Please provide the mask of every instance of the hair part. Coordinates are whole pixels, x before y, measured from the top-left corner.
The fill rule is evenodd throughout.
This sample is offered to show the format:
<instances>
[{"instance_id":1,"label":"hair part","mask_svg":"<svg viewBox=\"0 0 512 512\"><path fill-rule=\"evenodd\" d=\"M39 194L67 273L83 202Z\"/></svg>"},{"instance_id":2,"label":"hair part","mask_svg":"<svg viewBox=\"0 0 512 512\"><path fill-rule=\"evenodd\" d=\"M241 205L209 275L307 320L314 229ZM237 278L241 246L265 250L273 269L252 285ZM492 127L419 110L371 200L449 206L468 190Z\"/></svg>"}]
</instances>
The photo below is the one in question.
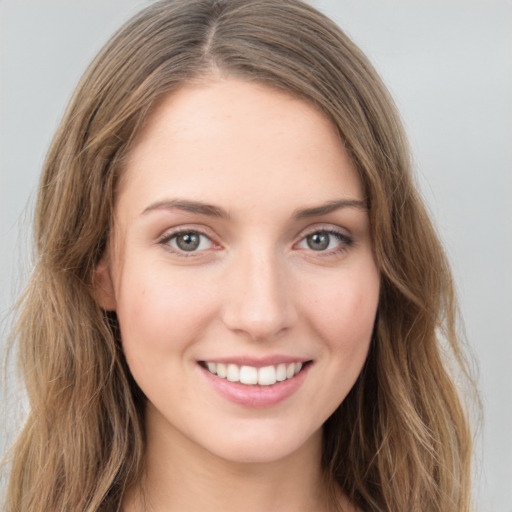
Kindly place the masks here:
<instances>
[{"instance_id":1,"label":"hair part","mask_svg":"<svg viewBox=\"0 0 512 512\"><path fill-rule=\"evenodd\" d=\"M312 103L333 122L359 174L368 204L374 250L382 281L380 301L371 349L364 370L348 396L324 426L323 465L333 491L338 487L364 510L385 511L390 510L460 512L469 510L471 438L465 413L444 358L441 336L465 374L469 375L456 331L456 304L447 260L412 181L407 145L393 101L365 56L332 21L298 0L164 0L151 5L122 27L100 53L81 80L49 151L42 174L35 218L36 266L20 305L16 332L31 411L15 448L7 501L7 512L62 510L99 511L116 510L125 489L140 478L144 460L144 396L132 379L122 353L116 315L100 309L93 292L95 270L105 252L112 228L116 191L129 152L146 119L166 95L192 82L219 75L266 84Z\"/></svg>"}]
</instances>

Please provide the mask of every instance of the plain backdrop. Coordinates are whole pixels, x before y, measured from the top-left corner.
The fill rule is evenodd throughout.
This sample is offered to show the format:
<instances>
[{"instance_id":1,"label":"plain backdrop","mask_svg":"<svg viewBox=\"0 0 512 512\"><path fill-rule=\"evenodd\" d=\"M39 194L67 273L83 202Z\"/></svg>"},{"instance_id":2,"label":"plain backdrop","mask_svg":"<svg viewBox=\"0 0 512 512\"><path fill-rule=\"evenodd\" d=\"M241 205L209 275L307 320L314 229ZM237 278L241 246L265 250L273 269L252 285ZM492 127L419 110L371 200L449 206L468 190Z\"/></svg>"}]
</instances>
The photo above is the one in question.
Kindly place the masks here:
<instances>
[{"instance_id":1,"label":"plain backdrop","mask_svg":"<svg viewBox=\"0 0 512 512\"><path fill-rule=\"evenodd\" d=\"M319 0L310 2L334 19L368 55L394 96L409 135L418 182L448 252L453 267L468 338L479 364L479 381L484 404L484 421L478 439L475 488L480 510L488 512L512 512L512 199L512 1L500 0ZM148 0L0 0L0 288L1 346L5 345L5 333L11 306L22 287L30 267L30 223L38 176L47 147L79 76L108 37L123 21L147 4ZM2 394L4 425L1 432L0 451L11 437L23 408L22 395L11 386L8 394ZM8 366L8 379L12 381L13 365Z\"/></svg>"}]
</instances>

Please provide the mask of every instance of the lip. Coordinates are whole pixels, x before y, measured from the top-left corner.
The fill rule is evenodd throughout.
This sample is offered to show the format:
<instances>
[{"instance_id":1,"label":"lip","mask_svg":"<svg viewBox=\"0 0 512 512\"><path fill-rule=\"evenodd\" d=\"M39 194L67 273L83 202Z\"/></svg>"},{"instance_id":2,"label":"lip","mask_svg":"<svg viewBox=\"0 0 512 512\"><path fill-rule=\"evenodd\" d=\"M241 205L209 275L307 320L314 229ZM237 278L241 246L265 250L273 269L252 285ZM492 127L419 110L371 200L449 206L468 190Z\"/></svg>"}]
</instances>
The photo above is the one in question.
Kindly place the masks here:
<instances>
[{"instance_id":1,"label":"lip","mask_svg":"<svg viewBox=\"0 0 512 512\"><path fill-rule=\"evenodd\" d=\"M237 382L231 382L226 379L217 376L211 373L201 365L197 365L203 375L216 392L226 399L236 404L248 407L259 408L270 407L279 404L295 393L302 386L312 365L311 363L304 366L298 374L291 378L281 382L277 382L271 386L248 385ZM287 362L304 362L312 360L296 358L287 359L279 358L276 363L267 362L273 358L256 359L244 358L227 359L208 359L209 362L219 362L260 367Z\"/></svg>"}]
</instances>

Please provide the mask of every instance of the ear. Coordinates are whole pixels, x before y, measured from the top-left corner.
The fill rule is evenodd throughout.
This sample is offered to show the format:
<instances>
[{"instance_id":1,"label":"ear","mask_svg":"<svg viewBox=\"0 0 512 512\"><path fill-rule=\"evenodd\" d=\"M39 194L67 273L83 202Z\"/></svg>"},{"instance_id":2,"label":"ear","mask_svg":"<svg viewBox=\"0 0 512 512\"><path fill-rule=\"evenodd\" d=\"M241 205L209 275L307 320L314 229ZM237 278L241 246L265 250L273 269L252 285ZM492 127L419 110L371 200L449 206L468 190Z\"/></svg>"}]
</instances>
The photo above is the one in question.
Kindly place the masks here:
<instances>
[{"instance_id":1,"label":"ear","mask_svg":"<svg viewBox=\"0 0 512 512\"><path fill-rule=\"evenodd\" d=\"M114 288L111 276L110 267L107 257L103 257L94 272L93 281L93 295L96 301L104 310L111 311L115 311L117 306L115 297Z\"/></svg>"}]
</instances>

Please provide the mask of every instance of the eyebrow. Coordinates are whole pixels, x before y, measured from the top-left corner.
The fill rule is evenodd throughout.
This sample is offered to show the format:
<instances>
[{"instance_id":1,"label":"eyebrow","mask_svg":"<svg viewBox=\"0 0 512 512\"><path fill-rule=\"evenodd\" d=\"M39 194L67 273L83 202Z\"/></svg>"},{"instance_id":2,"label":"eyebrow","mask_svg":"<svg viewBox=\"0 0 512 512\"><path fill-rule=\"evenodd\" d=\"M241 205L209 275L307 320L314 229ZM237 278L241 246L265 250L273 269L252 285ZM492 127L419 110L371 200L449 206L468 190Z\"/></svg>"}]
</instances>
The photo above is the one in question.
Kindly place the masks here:
<instances>
[{"instance_id":1,"label":"eyebrow","mask_svg":"<svg viewBox=\"0 0 512 512\"><path fill-rule=\"evenodd\" d=\"M342 199L340 200L335 200L329 201L320 206L297 210L294 214L294 218L298 220L320 216L328 214L343 208L355 208L366 212L368 209L365 201L353 199Z\"/></svg>"},{"instance_id":2,"label":"eyebrow","mask_svg":"<svg viewBox=\"0 0 512 512\"><path fill-rule=\"evenodd\" d=\"M143 210L142 214L157 210L177 209L192 213L221 218L228 219L230 216L227 211L219 207L198 201L193 201L182 199L167 199L153 203Z\"/></svg>"},{"instance_id":3,"label":"eyebrow","mask_svg":"<svg viewBox=\"0 0 512 512\"><path fill-rule=\"evenodd\" d=\"M165 199L167 200L158 201L145 208L141 214L143 215L156 210L162 210L177 209L192 213L225 219L230 219L229 213L222 208L199 201L194 201L183 199ZM314 207L296 210L293 215L294 220L300 220L325 215L343 208L355 208L363 211L367 211L366 201L351 199L341 199L339 200L332 200L318 206Z\"/></svg>"}]
</instances>

